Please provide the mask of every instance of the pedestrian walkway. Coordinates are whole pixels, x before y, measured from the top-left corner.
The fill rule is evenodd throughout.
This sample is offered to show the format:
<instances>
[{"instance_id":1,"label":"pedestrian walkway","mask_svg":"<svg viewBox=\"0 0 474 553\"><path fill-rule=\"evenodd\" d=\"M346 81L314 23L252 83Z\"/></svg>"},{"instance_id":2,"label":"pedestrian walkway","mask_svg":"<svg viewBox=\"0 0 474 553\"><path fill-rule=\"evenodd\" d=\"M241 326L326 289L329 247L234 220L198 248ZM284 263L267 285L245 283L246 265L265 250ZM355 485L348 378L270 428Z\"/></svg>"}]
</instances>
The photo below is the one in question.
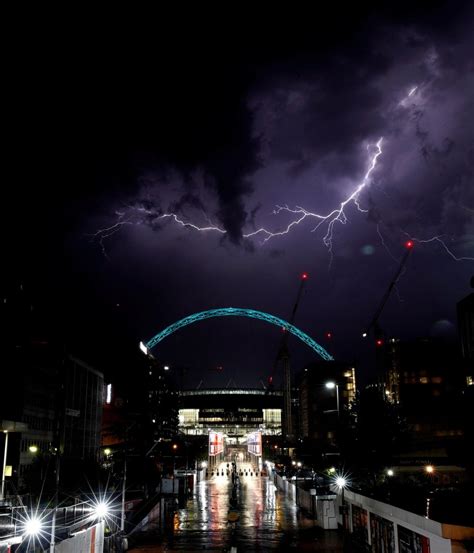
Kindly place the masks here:
<instances>
[{"instance_id":1,"label":"pedestrian walkway","mask_svg":"<svg viewBox=\"0 0 474 553\"><path fill-rule=\"evenodd\" d=\"M244 469L238 492L238 507L239 519L233 532L228 520L229 505L232 489L231 475L226 474L227 467L224 462L224 476L220 467L219 476L214 475L199 483L194 497L188 501L185 507L177 510L164 533L159 531L158 525L149 525L139 537L132 550L133 553L159 553L167 551L179 551L191 553L199 551L213 551L217 552L230 551L231 542L239 553L267 552L315 551L333 553L342 552L342 539L338 531L334 530L325 531L315 526L313 521L307 518L297 508L294 501L284 496L268 478ZM244 468L239 466L237 472Z\"/></svg>"}]
</instances>

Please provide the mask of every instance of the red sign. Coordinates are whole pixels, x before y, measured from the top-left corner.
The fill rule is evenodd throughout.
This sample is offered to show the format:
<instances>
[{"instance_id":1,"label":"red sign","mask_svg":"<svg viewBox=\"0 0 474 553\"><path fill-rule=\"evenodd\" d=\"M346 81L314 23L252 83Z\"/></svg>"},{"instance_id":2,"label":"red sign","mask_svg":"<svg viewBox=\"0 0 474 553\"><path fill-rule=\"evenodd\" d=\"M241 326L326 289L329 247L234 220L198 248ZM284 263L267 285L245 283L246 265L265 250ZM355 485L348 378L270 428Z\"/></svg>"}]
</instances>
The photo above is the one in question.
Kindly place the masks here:
<instances>
[{"instance_id":1,"label":"red sign","mask_svg":"<svg viewBox=\"0 0 474 553\"><path fill-rule=\"evenodd\" d=\"M209 432L209 456L215 456L223 452L224 446L223 441L223 434L216 432Z\"/></svg>"}]
</instances>

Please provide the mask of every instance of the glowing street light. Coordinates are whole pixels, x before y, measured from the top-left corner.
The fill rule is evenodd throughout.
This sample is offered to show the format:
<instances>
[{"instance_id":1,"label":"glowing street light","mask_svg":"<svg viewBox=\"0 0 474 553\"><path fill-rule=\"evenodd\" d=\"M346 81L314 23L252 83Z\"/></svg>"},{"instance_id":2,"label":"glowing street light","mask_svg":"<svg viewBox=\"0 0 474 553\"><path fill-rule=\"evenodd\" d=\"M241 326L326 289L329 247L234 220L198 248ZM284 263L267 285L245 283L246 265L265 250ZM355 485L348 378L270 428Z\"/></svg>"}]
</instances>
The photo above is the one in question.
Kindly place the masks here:
<instances>
[{"instance_id":1,"label":"glowing street light","mask_svg":"<svg viewBox=\"0 0 474 553\"><path fill-rule=\"evenodd\" d=\"M344 490L347 486L347 479L342 476L337 476L335 479L335 483L339 490Z\"/></svg>"},{"instance_id":2,"label":"glowing street light","mask_svg":"<svg viewBox=\"0 0 474 553\"><path fill-rule=\"evenodd\" d=\"M43 525L41 519L36 516L33 516L26 519L23 526L23 534L29 537L34 537L41 533Z\"/></svg>"},{"instance_id":3,"label":"glowing street light","mask_svg":"<svg viewBox=\"0 0 474 553\"><path fill-rule=\"evenodd\" d=\"M93 511L94 517L100 520L103 520L108 514L110 510L110 508L108 504L103 501L99 501L94 507Z\"/></svg>"},{"instance_id":4,"label":"glowing street light","mask_svg":"<svg viewBox=\"0 0 474 553\"><path fill-rule=\"evenodd\" d=\"M300 468L301 468L302 464L299 460L297 463L297 467Z\"/></svg>"},{"instance_id":5,"label":"glowing street light","mask_svg":"<svg viewBox=\"0 0 474 553\"><path fill-rule=\"evenodd\" d=\"M334 483L337 488L341 493L341 502L340 513L342 516L342 521L343 533L345 536L346 526L346 508L344 498L344 491L348 484L348 480L341 474L337 475L337 473L334 477Z\"/></svg>"},{"instance_id":6,"label":"glowing street light","mask_svg":"<svg viewBox=\"0 0 474 553\"><path fill-rule=\"evenodd\" d=\"M28 446L30 447L28 448L30 453L35 454L38 452L38 446L34 445L30 445L32 446Z\"/></svg>"},{"instance_id":7,"label":"glowing street light","mask_svg":"<svg viewBox=\"0 0 474 553\"><path fill-rule=\"evenodd\" d=\"M111 453L111 449L109 448L105 448L104 451L105 456L107 456L108 457Z\"/></svg>"},{"instance_id":8,"label":"glowing street light","mask_svg":"<svg viewBox=\"0 0 474 553\"><path fill-rule=\"evenodd\" d=\"M432 465L426 465L425 468L426 473L431 474L434 472L434 466Z\"/></svg>"},{"instance_id":9,"label":"glowing street light","mask_svg":"<svg viewBox=\"0 0 474 553\"><path fill-rule=\"evenodd\" d=\"M206 461L202 461L201 464L201 468L207 468L208 464Z\"/></svg>"},{"instance_id":10,"label":"glowing street light","mask_svg":"<svg viewBox=\"0 0 474 553\"><path fill-rule=\"evenodd\" d=\"M336 468L334 467L330 467L328 470L328 471L330 474L334 474L336 472Z\"/></svg>"},{"instance_id":11,"label":"glowing street light","mask_svg":"<svg viewBox=\"0 0 474 553\"><path fill-rule=\"evenodd\" d=\"M387 471L387 475L391 477L392 476L394 475L394 471L392 469L388 469Z\"/></svg>"}]
</instances>

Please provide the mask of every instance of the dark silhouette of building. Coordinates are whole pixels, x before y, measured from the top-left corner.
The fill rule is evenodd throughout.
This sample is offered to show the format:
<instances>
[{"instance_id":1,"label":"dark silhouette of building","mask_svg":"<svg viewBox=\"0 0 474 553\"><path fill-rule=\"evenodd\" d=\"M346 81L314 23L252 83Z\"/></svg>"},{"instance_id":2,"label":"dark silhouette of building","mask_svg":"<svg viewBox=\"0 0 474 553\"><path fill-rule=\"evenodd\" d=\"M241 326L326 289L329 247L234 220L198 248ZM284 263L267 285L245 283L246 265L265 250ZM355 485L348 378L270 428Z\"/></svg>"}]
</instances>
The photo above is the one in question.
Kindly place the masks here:
<instances>
[{"instance_id":1,"label":"dark silhouette of building","mask_svg":"<svg viewBox=\"0 0 474 553\"><path fill-rule=\"evenodd\" d=\"M474 292L471 293L457 303L458 326L461 346L461 350L463 358L466 363L465 365L468 370L467 378L468 380L467 385L474 385ZM471 279L471 287L474 288L474 275Z\"/></svg>"},{"instance_id":2,"label":"dark silhouette of building","mask_svg":"<svg viewBox=\"0 0 474 553\"><path fill-rule=\"evenodd\" d=\"M356 391L356 382L355 369L352 364L336 362L326 362L322 361L306 366L299 377L300 409L300 437L319 441L322 447L329 444L334 445L338 419L343 409L348 408L355 397Z\"/></svg>"}]
</instances>

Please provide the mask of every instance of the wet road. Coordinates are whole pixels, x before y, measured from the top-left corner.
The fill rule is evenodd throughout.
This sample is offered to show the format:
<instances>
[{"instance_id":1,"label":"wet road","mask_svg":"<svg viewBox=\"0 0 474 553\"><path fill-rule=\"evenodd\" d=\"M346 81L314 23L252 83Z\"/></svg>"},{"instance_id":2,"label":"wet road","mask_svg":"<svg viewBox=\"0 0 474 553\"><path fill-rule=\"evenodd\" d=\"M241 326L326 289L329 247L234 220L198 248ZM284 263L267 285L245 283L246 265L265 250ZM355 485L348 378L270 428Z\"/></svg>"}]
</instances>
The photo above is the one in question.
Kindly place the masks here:
<instances>
[{"instance_id":1,"label":"wet road","mask_svg":"<svg viewBox=\"0 0 474 553\"><path fill-rule=\"evenodd\" d=\"M338 552L342 550L340 537L337 531L323 531L313 526L313 521L303 516L298 510L292 500L288 500L282 492L278 492L272 482L266 477L252 475L245 465L238 468L244 473L240 478L240 485L237 510L240 516L234 530L228 520L229 506L232 490L231 476L226 476L226 467L224 463L223 467L224 475L214 476L199 483L194 497L188 500L184 508L178 508L175 513L168 516L167 530L161 533L158 523L150 525L140 537L132 551L143 553L155 553L167 551L184 551L188 552L203 551L231 551L231 546L236 547L235 551L248 553L253 552L321 551Z\"/></svg>"}]
</instances>

